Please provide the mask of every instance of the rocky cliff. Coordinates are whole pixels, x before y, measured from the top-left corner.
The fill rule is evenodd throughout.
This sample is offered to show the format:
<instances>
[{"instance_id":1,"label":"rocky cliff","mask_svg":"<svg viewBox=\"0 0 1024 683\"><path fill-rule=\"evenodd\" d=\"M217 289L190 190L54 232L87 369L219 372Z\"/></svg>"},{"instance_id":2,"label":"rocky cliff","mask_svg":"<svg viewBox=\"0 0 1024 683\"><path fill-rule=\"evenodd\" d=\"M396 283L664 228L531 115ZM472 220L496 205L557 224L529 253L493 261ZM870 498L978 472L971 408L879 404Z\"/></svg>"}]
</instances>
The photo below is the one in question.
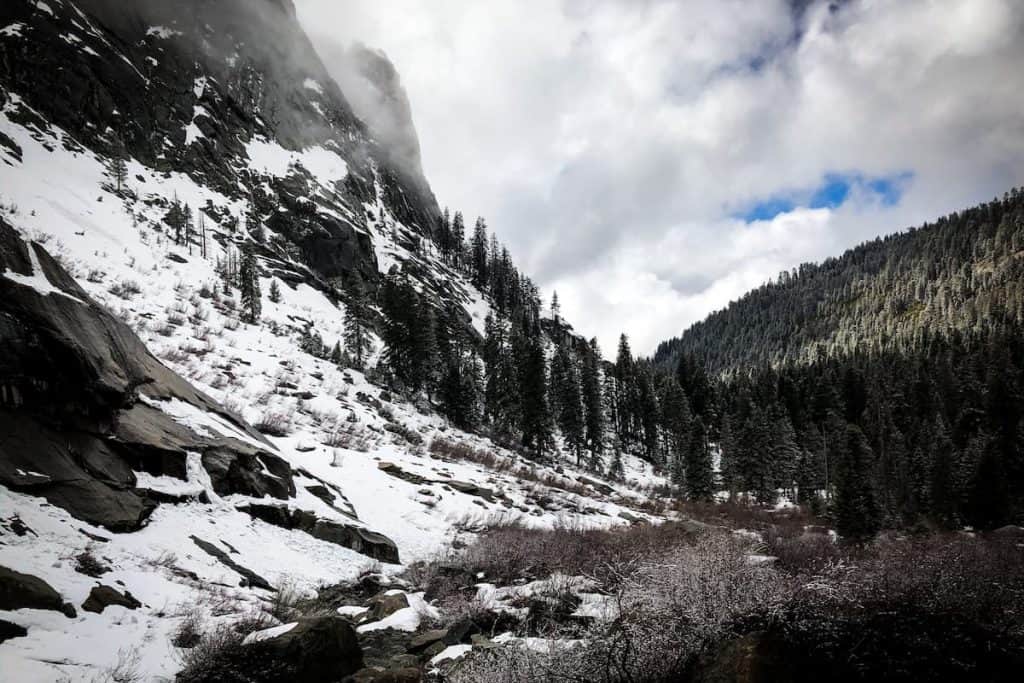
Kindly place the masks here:
<instances>
[{"instance_id":1,"label":"rocky cliff","mask_svg":"<svg viewBox=\"0 0 1024 683\"><path fill-rule=\"evenodd\" d=\"M290 2L270 0L184 0L180 2L97 0L11 1L0 6L0 51L0 105L10 109L12 119L29 124L47 122L69 132L76 143L105 158L123 156L158 171L181 171L231 200L245 197L298 260L324 279L342 278L355 269L372 282L379 273L363 205L380 200L398 220L418 235L429 235L439 215L437 204L417 164L404 164L416 142L406 139L400 151L377 142L324 67L299 25ZM335 173L289 161L289 153L310 150ZM205 210L213 219L227 215L227 206L208 206ZM0 142L16 155L16 142Z\"/></svg>"}]
</instances>

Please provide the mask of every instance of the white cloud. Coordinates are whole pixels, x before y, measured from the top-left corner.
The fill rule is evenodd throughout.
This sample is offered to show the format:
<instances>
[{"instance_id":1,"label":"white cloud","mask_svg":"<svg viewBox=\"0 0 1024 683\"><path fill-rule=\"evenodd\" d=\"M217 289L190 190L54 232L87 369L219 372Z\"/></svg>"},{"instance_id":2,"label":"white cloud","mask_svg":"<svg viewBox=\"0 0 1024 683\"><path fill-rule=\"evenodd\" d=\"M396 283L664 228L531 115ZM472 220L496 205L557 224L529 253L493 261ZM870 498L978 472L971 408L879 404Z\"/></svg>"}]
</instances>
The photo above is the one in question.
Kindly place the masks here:
<instances>
[{"instance_id":1,"label":"white cloud","mask_svg":"<svg viewBox=\"0 0 1024 683\"><path fill-rule=\"evenodd\" d=\"M422 145L423 167L441 202L485 217L546 292L557 287L566 315L583 334L595 335L611 350L620 328L635 337L634 349L650 353L656 343L786 267L823 258L878 234L887 233L991 197L1024 180L1024 4L1010 0L864 0L840 3L837 11L821 0L797 14L783 0L536 1L297 0L299 14L330 67L332 47L355 39L384 50L395 64L408 91ZM784 190L814 187L828 171L886 175L904 171L915 174L899 204L890 208L856 195L837 211L801 211L750 227L730 218L738 208Z\"/></svg>"}]
</instances>

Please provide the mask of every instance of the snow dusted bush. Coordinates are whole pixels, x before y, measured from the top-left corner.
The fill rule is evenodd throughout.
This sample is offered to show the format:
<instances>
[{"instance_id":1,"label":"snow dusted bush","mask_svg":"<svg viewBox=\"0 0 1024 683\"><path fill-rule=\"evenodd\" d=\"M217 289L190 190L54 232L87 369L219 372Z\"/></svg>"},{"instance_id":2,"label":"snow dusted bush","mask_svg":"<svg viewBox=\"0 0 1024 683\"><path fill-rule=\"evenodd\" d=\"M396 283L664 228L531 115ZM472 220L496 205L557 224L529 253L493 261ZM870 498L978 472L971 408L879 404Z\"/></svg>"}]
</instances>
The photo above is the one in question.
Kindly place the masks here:
<instances>
[{"instance_id":1,"label":"snow dusted bush","mask_svg":"<svg viewBox=\"0 0 1024 683\"><path fill-rule=\"evenodd\" d=\"M490 681L674 681L706 646L722 638L736 619L754 612L763 613L779 608L790 593L787 582L770 566L751 563L741 543L723 533L700 534L691 544L669 546L665 552L645 554L640 560L621 555L610 571L617 573L614 600L619 618L606 622L596 622L581 639L543 644L536 640L476 654L454 672L451 679L462 683Z\"/></svg>"},{"instance_id":2,"label":"snow dusted bush","mask_svg":"<svg viewBox=\"0 0 1024 683\"><path fill-rule=\"evenodd\" d=\"M138 283L132 280L126 280L112 284L108 291L118 297L126 300L130 299L141 292L141 288Z\"/></svg>"}]
</instances>

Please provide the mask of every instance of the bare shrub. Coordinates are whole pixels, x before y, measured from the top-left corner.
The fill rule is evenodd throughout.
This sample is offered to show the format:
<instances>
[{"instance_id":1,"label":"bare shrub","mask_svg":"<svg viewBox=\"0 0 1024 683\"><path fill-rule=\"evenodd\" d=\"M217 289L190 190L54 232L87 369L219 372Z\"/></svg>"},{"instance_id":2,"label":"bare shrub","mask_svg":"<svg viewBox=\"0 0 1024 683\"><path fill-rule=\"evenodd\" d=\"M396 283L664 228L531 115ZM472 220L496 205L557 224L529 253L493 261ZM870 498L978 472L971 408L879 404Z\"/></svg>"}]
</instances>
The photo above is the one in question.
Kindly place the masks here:
<instances>
[{"instance_id":1,"label":"bare shrub","mask_svg":"<svg viewBox=\"0 0 1024 683\"><path fill-rule=\"evenodd\" d=\"M364 452L368 452L372 444L371 438L366 429L357 424L339 421L335 423L334 428L328 432L323 443L332 448L339 448Z\"/></svg>"},{"instance_id":2,"label":"bare shrub","mask_svg":"<svg viewBox=\"0 0 1024 683\"><path fill-rule=\"evenodd\" d=\"M253 671L252 657L259 654L242 643L248 634L271 627L275 622L268 615L257 612L231 623L220 623L205 631L193 647L184 650L182 657L182 668L175 678L180 683L205 683L209 681L242 681L251 680L244 672ZM268 660L259 664L258 668L266 676L266 680L290 680L288 666L282 663Z\"/></svg>"},{"instance_id":3,"label":"bare shrub","mask_svg":"<svg viewBox=\"0 0 1024 683\"><path fill-rule=\"evenodd\" d=\"M94 544L90 543L84 550L75 557L75 571L94 578L101 576L110 571L110 567L103 562L96 556Z\"/></svg>"},{"instance_id":4,"label":"bare shrub","mask_svg":"<svg viewBox=\"0 0 1024 683\"><path fill-rule=\"evenodd\" d=\"M203 610L197 606L193 606L185 612L182 620L172 633L171 642L176 648L187 649L197 646L202 638L206 622Z\"/></svg>"},{"instance_id":5,"label":"bare shrub","mask_svg":"<svg viewBox=\"0 0 1024 683\"><path fill-rule=\"evenodd\" d=\"M707 645L723 637L737 618L755 612L771 611L782 605L789 592L778 572L765 565L750 565L741 545L724 533L702 534L686 545L664 546L658 552L647 551L633 562L621 561L614 566L619 577L610 583L617 585L613 595L619 617L611 621L594 623L579 642L553 645L549 651L512 647L474 659L454 672L453 681L506 681L519 680L546 681L679 681L686 668Z\"/></svg>"},{"instance_id":6,"label":"bare shrub","mask_svg":"<svg viewBox=\"0 0 1024 683\"><path fill-rule=\"evenodd\" d=\"M265 611L280 623L289 623L302 615L300 608L304 596L294 583L286 580L279 585L265 606Z\"/></svg>"},{"instance_id":7,"label":"bare shrub","mask_svg":"<svg viewBox=\"0 0 1024 683\"><path fill-rule=\"evenodd\" d=\"M429 452L434 455L445 458L476 463L495 471L507 470L511 464L508 459L500 457L492 451L485 449L478 449L468 444L451 439L439 437L432 440L429 447Z\"/></svg>"},{"instance_id":8,"label":"bare shrub","mask_svg":"<svg viewBox=\"0 0 1024 683\"><path fill-rule=\"evenodd\" d=\"M139 670L141 662L141 654L137 648L122 649L118 650L118 656L114 664L103 670L99 676L92 679L94 683L137 683L144 680L143 675Z\"/></svg>"},{"instance_id":9,"label":"bare shrub","mask_svg":"<svg viewBox=\"0 0 1024 683\"><path fill-rule=\"evenodd\" d=\"M292 411L284 412L267 410L253 425L257 430L264 434L277 437L283 437L288 435L292 430L294 416Z\"/></svg>"},{"instance_id":10,"label":"bare shrub","mask_svg":"<svg viewBox=\"0 0 1024 683\"><path fill-rule=\"evenodd\" d=\"M126 300L130 299L135 295L141 292L141 288L137 282L130 280L126 280L112 284L108 291L118 297Z\"/></svg>"},{"instance_id":11,"label":"bare shrub","mask_svg":"<svg viewBox=\"0 0 1024 683\"><path fill-rule=\"evenodd\" d=\"M163 551L157 556L146 561L149 566L156 568L173 569L177 568L178 558L174 552L170 551Z\"/></svg>"},{"instance_id":12,"label":"bare shrub","mask_svg":"<svg viewBox=\"0 0 1024 683\"><path fill-rule=\"evenodd\" d=\"M396 422L390 422L385 425L385 430L393 433L399 436L402 440L411 445L417 446L423 443L423 438L421 434L403 424Z\"/></svg>"}]
</instances>

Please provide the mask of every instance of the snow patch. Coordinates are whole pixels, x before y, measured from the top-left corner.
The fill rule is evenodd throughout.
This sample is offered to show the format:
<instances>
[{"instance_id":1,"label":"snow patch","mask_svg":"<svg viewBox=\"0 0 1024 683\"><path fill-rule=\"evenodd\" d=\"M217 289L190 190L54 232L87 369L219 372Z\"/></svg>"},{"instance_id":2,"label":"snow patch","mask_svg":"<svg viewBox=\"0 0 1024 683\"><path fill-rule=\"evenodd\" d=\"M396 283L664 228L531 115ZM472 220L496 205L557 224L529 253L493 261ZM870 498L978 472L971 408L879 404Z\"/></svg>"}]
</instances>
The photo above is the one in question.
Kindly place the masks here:
<instances>
[{"instance_id":1,"label":"snow patch","mask_svg":"<svg viewBox=\"0 0 1024 683\"><path fill-rule=\"evenodd\" d=\"M253 632L247 635L242 642L243 645L248 645L277 637L285 634L289 632L297 626L297 622L293 622Z\"/></svg>"}]
</instances>

